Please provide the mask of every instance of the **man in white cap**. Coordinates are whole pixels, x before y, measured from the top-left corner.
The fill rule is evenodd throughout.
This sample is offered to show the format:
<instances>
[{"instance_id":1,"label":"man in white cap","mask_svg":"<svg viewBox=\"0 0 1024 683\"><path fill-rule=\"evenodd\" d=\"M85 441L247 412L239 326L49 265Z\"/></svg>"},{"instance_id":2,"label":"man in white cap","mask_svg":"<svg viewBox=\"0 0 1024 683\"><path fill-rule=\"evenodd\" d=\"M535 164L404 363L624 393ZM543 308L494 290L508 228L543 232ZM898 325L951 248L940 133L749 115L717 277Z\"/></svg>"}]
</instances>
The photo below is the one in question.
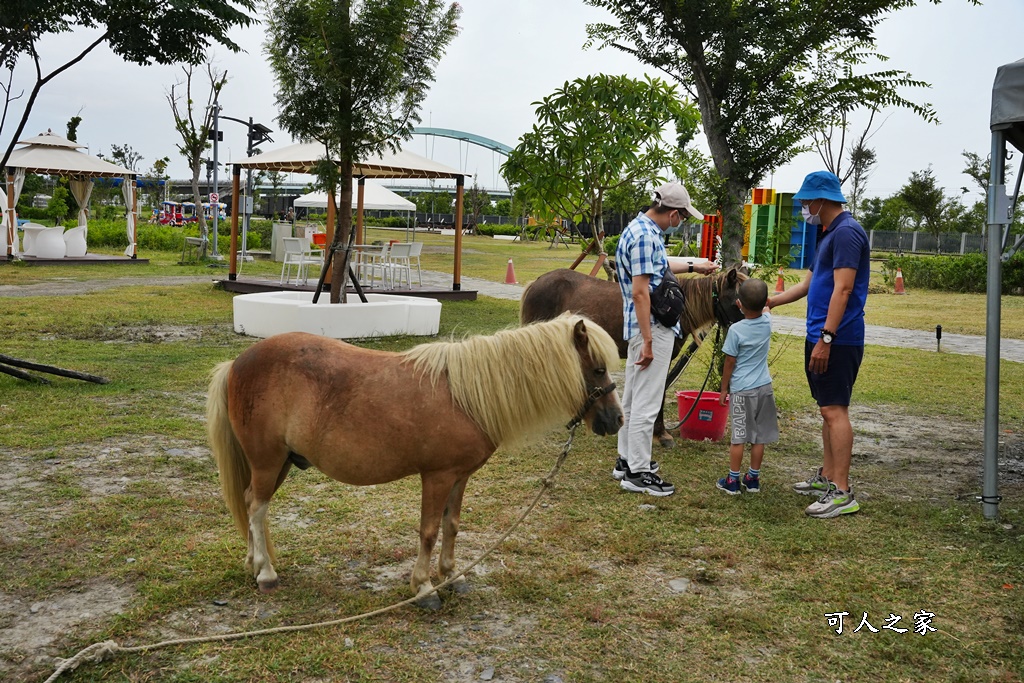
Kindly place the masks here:
<instances>
[{"instance_id":1,"label":"man in white cap","mask_svg":"<svg viewBox=\"0 0 1024 683\"><path fill-rule=\"evenodd\" d=\"M808 383L823 418L823 466L811 477L792 486L797 493L817 496L818 500L805 508L806 515L817 518L831 518L854 513L860 509L849 479L854 437L849 412L853 387L863 358L865 337L864 312L870 273L868 236L862 227L842 205L846 203L838 177L827 171L817 171L807 175L794 199L801 202L804 219L810 226L822 225L826 231L817 246L810 272L800 284L767 300L770 308L807 297L805 367Z\"/></svg>"},{"instance_id":2,"label":"man in white cap","mask_svg":"<svg viewBox=\"0 0 1024 683\"><path fill-rule=\"evenodd\" d=\"M616 252L616 270L623 297L624 339L629 342L622 399L624 424L618 433L618 459L613 474L624 490L656 496L669 496L675 492L673 485L658 477L658 464L651 459L654 424L661 407L675 336L681 334L679 322L670 328L656 321L651 314L651 294L668 273L696 272L703 274L713 274L718 267L712 262L692 264L681 263L670 268L664 244L664 232L671 227L679 227L687 215L702 220L704 216L693 207L688 191L679 182L670 182L655 190L651 207L638 215L622 232Z\"/></svg>"}]
</instances>

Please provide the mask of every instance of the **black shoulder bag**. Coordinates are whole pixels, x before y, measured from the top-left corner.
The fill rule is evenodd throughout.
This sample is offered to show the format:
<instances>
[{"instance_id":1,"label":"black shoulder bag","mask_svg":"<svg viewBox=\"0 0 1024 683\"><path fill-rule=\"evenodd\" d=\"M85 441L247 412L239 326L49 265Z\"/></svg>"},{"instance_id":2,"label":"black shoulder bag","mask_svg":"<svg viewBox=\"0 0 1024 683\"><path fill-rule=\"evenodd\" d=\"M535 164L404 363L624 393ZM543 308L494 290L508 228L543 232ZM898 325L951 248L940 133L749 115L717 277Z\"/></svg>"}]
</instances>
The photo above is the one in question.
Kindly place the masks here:
<instances>
[{"instance_id":1,"label":"black shoulder bag","mask_svg":"<svg viewBox=\"0 0 1024 683\"><path fill-rule=\"evenodd\" d=\"M666 270L665 274L658 286L653 291L650 296L652 316L662 325L671 328L679 322L684 306L684 298L683 293L675 276L671 271Z\"/></svg>"}]
</instances>

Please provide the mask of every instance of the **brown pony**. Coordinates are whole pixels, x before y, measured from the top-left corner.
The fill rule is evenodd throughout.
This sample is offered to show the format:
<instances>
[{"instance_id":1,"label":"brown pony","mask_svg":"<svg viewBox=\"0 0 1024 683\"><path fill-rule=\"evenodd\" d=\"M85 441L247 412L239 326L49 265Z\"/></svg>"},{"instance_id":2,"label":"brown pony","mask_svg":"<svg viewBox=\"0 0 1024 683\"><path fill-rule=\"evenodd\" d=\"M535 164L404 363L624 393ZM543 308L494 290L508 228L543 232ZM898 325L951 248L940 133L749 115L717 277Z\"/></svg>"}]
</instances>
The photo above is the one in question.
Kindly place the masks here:
<instances>
[{"instance_id":1,"label":"brown pony","mask_svg":"<svg viewBox=\"0 0 1024 683\"><path fill-rule=\"evenodd\" d=\"M567 311L584 315L602 327L616 341L621 359L626 358L628 342L623 339L623 300L619 284L589 276L570 269L559 269L544 274L525 288L521 297L520 319L522 324L552 319ZM692 278L680 277L679 282L685 298L685 307L680 319L684 338L716 322L724 327L743 318L735 304L740 283L748 278L744 272L734 267L712 276ZM671 447L675 441L665 428L662 411L658 412L653 436L665 447ZM673 349L673 359L677 355L683 343L677 339Z\"/></svg>"},{"instance_id":2,"label":"brown pony","mask_svg":"<svg viewBox=\"0 0 1024 683\"><path fill-rule=\"evenodd\" d=\"M213 370L207 404L208 433L225 502L248 545L246 564L264 593L278 587L267 520L269 501L293 464L303 469L311 465L335 479L353 485L378 484L417 474L422 484L419 554L410 579L423 607L440 607L430 579L431 555L443 520L439 573L442 581L454 575L454 548L464 491L469 478L500 445L519 442L579 414L597 435L615 434L622 424L622 411L607 367L619 365L614 341L600 327L578 315L565 315L546 323L458 341L423 344L403 354L364 349L334 339L303 333L287 333L261 341Z\"/></svg>"}]
</instances>

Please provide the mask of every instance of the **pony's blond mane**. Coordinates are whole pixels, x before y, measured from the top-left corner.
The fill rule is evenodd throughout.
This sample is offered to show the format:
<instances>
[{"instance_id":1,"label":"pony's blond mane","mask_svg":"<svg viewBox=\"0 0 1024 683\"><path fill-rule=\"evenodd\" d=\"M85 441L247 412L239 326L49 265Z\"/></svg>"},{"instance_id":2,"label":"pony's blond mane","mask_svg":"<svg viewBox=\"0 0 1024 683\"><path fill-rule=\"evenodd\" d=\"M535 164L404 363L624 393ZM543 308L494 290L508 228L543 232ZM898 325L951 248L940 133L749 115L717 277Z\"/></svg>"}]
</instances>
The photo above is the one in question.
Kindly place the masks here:
<instances>
[{"instance_id":1,"label":"pony's blond mane","mask_svg":"<svg viewBox=\"0 0 1024 683\"><path fill-rule=\"evenodd\" d=\"M684 333L690 334L715 322L714 299L712 289L717 283L719 294L723 290L731 268L710 277L688 278L680 278L679 282L684 295L684 310L680 317L681 325ZM736 270L737 278L740 283L749 277L741 271Z\"/></svg>"},{"instance_id":2,"label":"pony's blond mane","mask_svg":"<svg viewBox=\"0 0 1024 683\"><path fill-rule=\"evenodd\" d=\"M584 321L589 341L589 352L595 362L610 369L617 368L619 360L616 343L601 327L579 314L564 314L556 319L502 331L490 336L474 336L461 341L431 343L418 346L401 355L434 384L444 374L455 403L478 424L494 445L521 441L533 434L547 430L578 411L586 399L586 388L572 333L577 322Z\"/></svg>"}]
</instances>

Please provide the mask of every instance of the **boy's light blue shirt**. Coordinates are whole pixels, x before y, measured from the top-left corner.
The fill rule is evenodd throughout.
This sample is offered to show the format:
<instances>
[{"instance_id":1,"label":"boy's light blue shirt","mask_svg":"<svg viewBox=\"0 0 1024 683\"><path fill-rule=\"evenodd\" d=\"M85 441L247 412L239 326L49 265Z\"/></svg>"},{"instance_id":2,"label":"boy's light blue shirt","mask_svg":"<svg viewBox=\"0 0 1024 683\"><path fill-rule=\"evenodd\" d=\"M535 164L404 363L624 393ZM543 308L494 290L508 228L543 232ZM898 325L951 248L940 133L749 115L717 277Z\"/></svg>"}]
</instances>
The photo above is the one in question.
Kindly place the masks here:
<instances>
[{"instance_id":1,"label":"boy's light blue shirt","mask_svg":"<svg viewBox=\"0 0 1024 683\"><path fill-rule=\"evenodd\" d=\"M772 383L767 361L770 343L771 329L771 314L763 313L759 318L741 320L731 325L723 346L723 353L736 358L736 364L730 381L729 392L738 392Z\"/></svg>"}]
</instances>

